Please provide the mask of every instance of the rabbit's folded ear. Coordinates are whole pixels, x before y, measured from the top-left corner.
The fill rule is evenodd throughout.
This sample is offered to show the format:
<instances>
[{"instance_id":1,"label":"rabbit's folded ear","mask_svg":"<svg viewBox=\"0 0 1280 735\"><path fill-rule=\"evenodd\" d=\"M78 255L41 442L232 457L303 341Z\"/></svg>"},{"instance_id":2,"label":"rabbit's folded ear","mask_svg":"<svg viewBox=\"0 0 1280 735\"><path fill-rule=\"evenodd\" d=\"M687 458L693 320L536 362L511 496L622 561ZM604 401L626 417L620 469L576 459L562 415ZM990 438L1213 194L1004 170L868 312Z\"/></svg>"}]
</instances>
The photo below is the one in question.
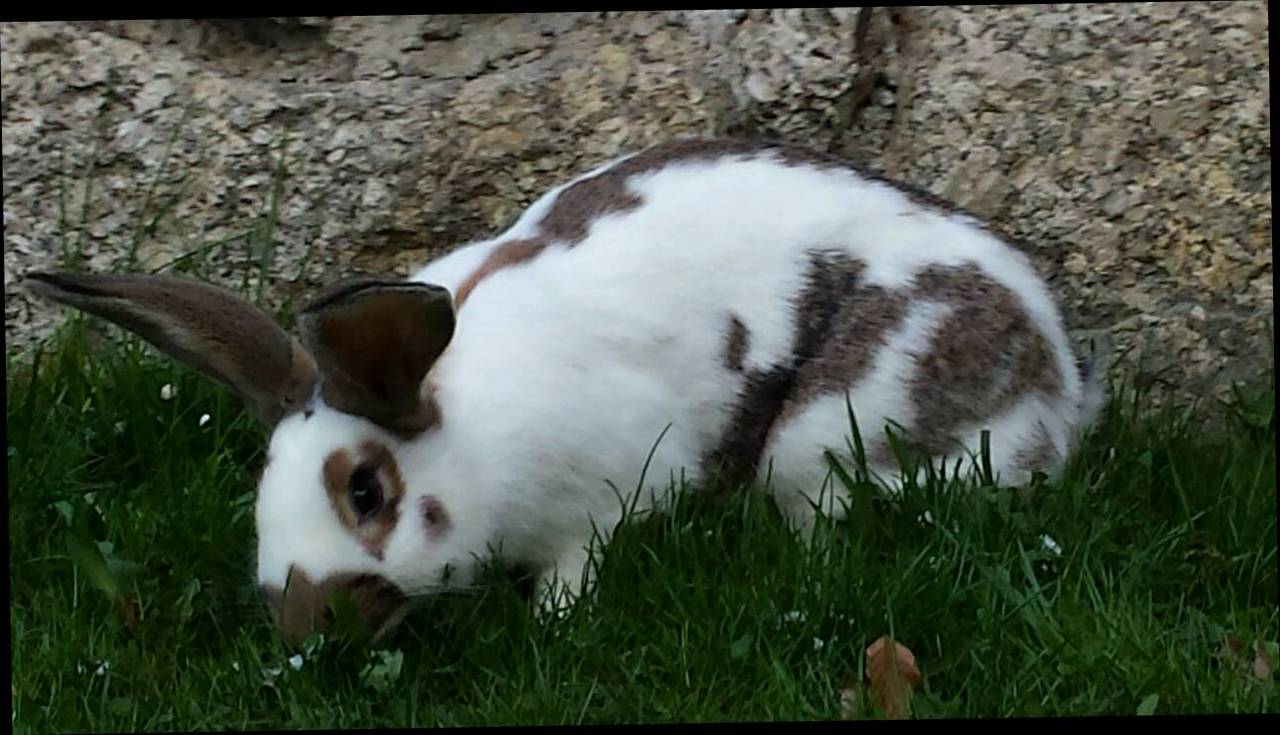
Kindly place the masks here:
<instances>
[{"instance_id":1,"label":"rabbit's folded ear","mask_svg":"<svg viewBox=\"0 0 1280 735\"><path fill-rule=\"evenodd\" d=\"M434 285L410 282L363 279L345 282L315 300L300 313L299 326L303 343L316 359L322 376L321 391L326 403L339 410L365 417L391 430L413 433L425 430L438 419L429 396L423 396L423 378L447 346L454 332L455 318L452 297L447 289Z\"/></svg>"},{"instance_id":2,"label":"rabbit's folded ear","mask_svg":"<svg viewBox=\"0 0 1280 735\"><path fill-rule=\"evenodd\" d=\"M313 394L317 379L316 363L296 339L289 336L270 316L226 289L187 278L165 275L74 273L34 273L27 276L26 285L38 295L98 316L136 333L175 360L224 383L239 395L250 411L270 429L286 415L300 409Z\"/></svg>"}]
</instances>

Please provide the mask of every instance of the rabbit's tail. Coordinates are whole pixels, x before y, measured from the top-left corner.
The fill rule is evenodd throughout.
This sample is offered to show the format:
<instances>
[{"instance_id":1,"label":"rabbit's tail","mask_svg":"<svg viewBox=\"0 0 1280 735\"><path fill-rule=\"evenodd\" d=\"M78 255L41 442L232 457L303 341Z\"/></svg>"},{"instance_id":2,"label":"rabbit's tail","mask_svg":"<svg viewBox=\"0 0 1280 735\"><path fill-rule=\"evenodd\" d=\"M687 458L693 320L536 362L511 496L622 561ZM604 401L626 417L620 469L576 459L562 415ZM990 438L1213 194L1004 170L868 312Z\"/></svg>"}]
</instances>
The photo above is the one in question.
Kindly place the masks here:
<instances>
[{"instance_id":1,"label":"rabbit's tail","mask_svg":"<svg viewBox=\"0 0 1280 735\"><path fill-rule=\"evenodd\" d=\"M1080 407L1075 432L1077 445L1085 435L1090 431L1099 419L1108 401L1105 378L1107 371L1107 365L1105 360L1091 345L1089 354L1082 354L1077 362L1082 384Z\"/></svg>"}]
</instances>

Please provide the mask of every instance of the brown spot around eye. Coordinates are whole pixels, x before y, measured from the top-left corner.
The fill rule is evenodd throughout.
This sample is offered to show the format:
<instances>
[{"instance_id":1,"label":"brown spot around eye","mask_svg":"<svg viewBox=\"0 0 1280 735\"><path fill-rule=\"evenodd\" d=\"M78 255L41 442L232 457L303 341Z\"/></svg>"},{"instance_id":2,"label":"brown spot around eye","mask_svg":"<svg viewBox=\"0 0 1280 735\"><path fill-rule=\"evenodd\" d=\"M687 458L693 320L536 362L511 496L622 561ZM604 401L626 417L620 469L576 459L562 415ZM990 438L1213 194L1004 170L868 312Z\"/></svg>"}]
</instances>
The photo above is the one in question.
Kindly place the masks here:
<instances>
[{"instance_id":1,"label":"brown spot around eye","mask_svg":"<svg viewBox=\"0 0 1280 735\"><path fill-rule=\"evenodd\" d=\"M341 449L333 451L327 458L323 466L324 485L332 507L341 522L349 531L356 532L357 528L356 518L347 500L347 490L350 477L354 471L355 465L347 451Z\"/></svg>"},{"instance_id":2,"label":"brown spot around eye","mask_svg":"<svg viewBox=\"0 0 1280 735\"><path fill-rule=\"evenodd\" d=\"M419 504L427 535L429 539L434 541L442 539L452 529L452 521L442 502L435 495L427 495L420 499Z\"/></svg>"},{"instance_id":3,"label":"brown spot around eye","mask_svg":"<svg viewBox=\"0 0 1280 735\"><path fill-rule=\"evenodd\" d=\"M354 461L346 450L336 450L325 460L323 472L325 489L335 513L345 529L357 538L369 554L382 561L386 542L399 519L398 505L404 493L403 481L394 457L388 448L378 442L368 441L360 445L359 462ZM363 522L359 521L348 499L348 487L353 474L360 465L376 467L383 494L383 507Z\"/></svg>"}]
</instances>

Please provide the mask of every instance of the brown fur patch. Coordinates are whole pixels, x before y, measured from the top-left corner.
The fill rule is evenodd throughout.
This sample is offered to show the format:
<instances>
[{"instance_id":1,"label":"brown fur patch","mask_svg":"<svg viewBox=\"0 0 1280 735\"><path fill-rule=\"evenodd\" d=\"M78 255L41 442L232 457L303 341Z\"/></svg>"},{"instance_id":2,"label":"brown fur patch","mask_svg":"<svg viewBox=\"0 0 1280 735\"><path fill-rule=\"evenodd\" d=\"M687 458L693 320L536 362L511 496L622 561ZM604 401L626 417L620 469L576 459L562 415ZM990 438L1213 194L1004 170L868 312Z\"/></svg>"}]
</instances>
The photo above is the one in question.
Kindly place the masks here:
<instances>
[{"instance_id":1,"label":"brown fur patch","mask_svg":"<svg viewBox=\"0 0 1280 735\"><path fill-rule=\"evenodd\" d=\"M781 365L770 370L753 370L748 372L717 446L703 459L703 470L708 480L726 490L751 481L755 474L769 434L793 386L794 370Z\"/></svg>"},{"instance_id":2,"label":"brown fur patch","mask_svg":"<svg viewBox=\"0 0 1280 735\"><path fill-rule=\"evenodd\" d=\"M291 566L284 589L264 584L262 590L273 620L287 638L298 644L308 635L325 629L333 620L329 606L333 595L340 591L349 595L358 612L376 635L383 633L397 622L406 607L407 599L394 584L379 575L350 573L331 575L317 582L296 566Z\"/></svg>"},{"instance_id":3,"label":"brown fur patch","mask_svg":"<svg viewBox=\"0 0 1280 735\"><path fill-rule=\"evenodd\" d=\"M1030 442L1016 453L1011 463L1015 467L1030 471L1047 471L1052 464L1059 459L1059 454L1046 427L1042 423L1037 425L1036 432Z\"/></svg>"},{"instance_id":4,"label":"brown fur patch","mask_svg":"<svg viewBox=\"0 0 1280 735\"><path fill-rule=\"evenodd\" d=\"M557 196L548 212L537 224L538 233L535 237L510 241L498 246L458 288L454 304L460 307L479 282L498 270L525 262L535 257L552 242L564 243L572 247L586 238L591 225L601 217L637 208L644 202L628 186L633 177L657 171L673 163L695 161L708 161L730 156L759 154L769 150L775 152L784 163L795 165L847 166L834 158L803 149L764 141L719 138L670 141L646 149L600 173L569 186Z\"/></svg>"},{"instance_id":5,"label":"brown fur patch","mask_svg":"<svg viewBox=\"0 0 1280 735\"><path fill-rule=\"evenodd\" d=\"M1047 340L1031 320L1017 295L972 265L956 267L931 266L920 271L913 281L917 297L944 303L954 310L936 327L928 352L919 359L910 392L918 415L912 434L930 453L948 453L962 442L955 431L977 424L1012 407L1019 399L1037 392L1053 396L1061 391L1061 376Z\"/></svg>"},{"instance_id":6,"label":"brown fur patch","mask_svg":"<svg viewBox=\"0 0 1280 735\"><path fill-rule=\"evenodd\" d=\"M907 315L909 297L905 294L860 281L865 264L844 254L830 253L813 257L808 286L799 306L799 319L825 318L826 322L822 340L811 357L797 371L796 386L781 418L787 418L821 395L843 392L866 374L891 331L899 327Z\"/></svg>"},{"instance_id":7,"label":"brown fur patch","mask_svg":"<svg viewBox=\"0 0 1280 735\"><path fill-rule=\"evenodd\" d=\"M723 356L723 363L726 368L732 371L739 372L743 371L745 355L749 346L750 332L736 315L731 315L729 329L726 335Z\"/></svg>"},{"instance_id":8,"label":"brown fur patch","mask_svg":"<svg viewBox=\"0 0 1280 735\"><path fill-rule=\"evenodd\" d=\"M382 561L385 543L399 521L399 505L404 493L404 485L398 467L390 450L380 443L369 441L362 444L355 459L345 450L336 450L327 457L322 472L326 491L333 509L343 526L356 537L369 554ZM348 489L352 476L358 467L371 467L375 469L382 489L383 505L373 516L360 522L348 499Z\"/></svg>"},{"instance_id":9,"label":"brown fur patch","mask_svg":"<svg viewBox=\"0 0 1280 735\"><path fill-rule=\"evenodd\" d=\"M773 141L732 138L705 138L671 141L650 147L596 175L573 184L559 194L546 214L537 224L538 234L531 238L510 241L499 246L458 289L454 304L460 306L479 282L497 270L527 261L535 257L552 242L562 242L572 247L586 238L593 223L602 217L640 207L642 200L630 187L631 179L683 162L710 161L726 157L770 154L786 165L849 170L865 178L881 182L901 191L917 204L939 212L973 216L968 212L922 188L888 178L879 172L810 148ZM1013 246L1026 250L1022 243L983 224Z\"/></svg>"},{"instance_id":10,"label":"brown fur patch","mask_svg":"<svg viewBox=\"0 0 1280 735\"><path fill-rule=\"evenodd\" d=\"M455 308L459 308L481 280L499 270L531 260L547 246L547 242L540 238L510 240L498 245L481 264L458 288L454 298Z\"/></svg>"},{"instance_id":11,"label":"brown fur patch","mask_svg":"<svg viewBox=\"0 0 1280 735\"><path fill-rule=\"evenodd\" d=\"M427 495L419 500L420 511L428 539L435 541L444 538L453 527L450 515L441 501L435 495Z\"/></svg>"},{"instance_id":12,"label":"brown fur patch","mask_svg":"<svg viewBox=\"0 0 1280 735\"><path fill-rule=\"evenodd\" d=\"M332 507L343 526L353 533L357 531L355 515L348 502L348 485L356 466L347 450L339 449L334 451L326 457L322 470L324 485Z\"/></svg>"},{"instance_id":13,"label":"brown fur patch","mask_svg":"<svg viewBox=\"0 0 1280 735\"><path fill-rule=\"evenodd\" d=\"M697 139L672 141L649 148L592 177L578 182L564 190L538 225L541 234L549 239L577 243L586 238L591 224L603 216L636 208L642 204L642 199L629 188L629 180L637 176L654 172L674 163L713 160L729 156L756 154L768 148L769 144L735 139Z\"/></svg>"},{"instance_id":14,"label":"brown fur patch","mask_svg":"<svg viewBox=\"0 0 1280 735\"><path fill-rule=\"evenodd\" d=\"M729 486L749 481L755 475L772 428L822 392L840 390L858 379L870 366L873 357L888 331L903 318L906 298L889 293L885 289L860 283L865 264L845 254L831 251L812 251L806 285L795 305L795 335L789 360L770 369L749 371L720 441L703 466L708 473Z\"/></svg>"},{"instance_id":15,"label":"brown fur patch","mask_svg":"<svg viewBox=\"0 0 1280 735\"><path fill-rule=\"evenodd\" d=\"M910 457L939 456L961 450L965 445L955 431L976 425L1012 407L1015 402L1037 392L1052 396L1061 391L1061 379L1047 340L1034 325L1017 295L971 264L958 267L929 266L917 273L909 293L898 292L914 301L929 301L949 306L953 311L935 327L928 351L918 359L910 393L916 412L915 422L898 438ZM879 436L865 437L872 463L896 467L900 463L886 439Z\"/></svg>"},{"instance_id":16,"label":"brown fur patch","mask_svg":"<svg viewBox=\"0 0 1280 735\"><path fill-rule=\"evenodd\" d=\"M774 141L733 138L704 138L670 141L650 147L596 175L573 184L560 193L537 226L538 234L531 238L512 241L499 246L459 288L454 302L459 307L479 282L497 270L535 258L552 240L572 246L587 238L591 225L601 217L634 209L642 204L642 200L629 186L631 178L658 171L674 163L715 160L728 157L770 154L784 164L822 169L843 169L889 186L903 193L916 204L937 212L966 216L1010 245L1025 252L1031 250L1027 245L951 202L911 184L886 177L883 173L810 148Z\"/></svg>"},{"instance_id":17,"label":"brown fur patch","mask_svg":"<svg viewBox=\"0 0 1280 735\"><path fill-rule=\"evenodd\" d=\"M865 264L841 252L813 251L806 285L795 305L796 328L791 357L770 369L749 371L719 444L704 463L708 473L730 483L747 482L754 476L771 432L820 396L843 392L866 375L890 333L904 322L912 302L935 301L953 308L936 329L927 352L919 358L910 389L917 415L914 424L897 435L908 454L941 455L953 451L959 443L956 431L983 421L1011 407L1020 398L1038 392L1051 396L1061 392L1061 378L1048 341L1032 322L1016 295L972 265L952 268L933 266L921 269L908 289L892 289L860 282ZM897 466L898 460L880 427L860 426L871 464Z\"/></svg>"},{"instance_id":18,"label":"brown fur patch","mask_svg":"<svg viewBox=\"0 0 1280 735\"><path fill-rule=\"evenodd\" d=\"M877 467L899 468L901 462L893 447L885 437L879 435L868 437L864 435L863 439L866 450L868 464Z\"/></svg>"}]
</instances>

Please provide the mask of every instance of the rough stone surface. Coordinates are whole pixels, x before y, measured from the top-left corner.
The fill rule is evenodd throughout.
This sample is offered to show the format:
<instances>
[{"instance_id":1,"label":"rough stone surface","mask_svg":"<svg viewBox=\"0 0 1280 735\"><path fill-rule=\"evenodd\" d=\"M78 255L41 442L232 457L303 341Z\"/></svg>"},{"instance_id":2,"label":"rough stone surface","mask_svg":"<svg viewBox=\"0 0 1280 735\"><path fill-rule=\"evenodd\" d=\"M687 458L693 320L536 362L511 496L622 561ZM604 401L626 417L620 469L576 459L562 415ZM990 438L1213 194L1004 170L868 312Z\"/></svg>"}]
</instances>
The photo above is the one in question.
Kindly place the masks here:
<instances>
[{"instance_id":1,"label":"rough stone surface","mask_svg":"<svg viewBox=\"0 0 1280 735\"><path fill-rule=\"evenodd\" d=\"M183 21L66 21L0 24L6 339L12 348L48 333L59 313L15 287L23 272L70 262L92 268L169 266L229 285L260 287L273 307L358 271L404 274L431 256L503 227L545 189L612 156L680 134L741 134L780 138L840 154L970 208L1029 245L1064 307L1073 334L1127 353L1123 364L1192 392L1256 374L1268 360L1272 292L1268 7L1262 2L875 8L859 43L859 10L687 11Z\"/></svg>"}]
</instances>

